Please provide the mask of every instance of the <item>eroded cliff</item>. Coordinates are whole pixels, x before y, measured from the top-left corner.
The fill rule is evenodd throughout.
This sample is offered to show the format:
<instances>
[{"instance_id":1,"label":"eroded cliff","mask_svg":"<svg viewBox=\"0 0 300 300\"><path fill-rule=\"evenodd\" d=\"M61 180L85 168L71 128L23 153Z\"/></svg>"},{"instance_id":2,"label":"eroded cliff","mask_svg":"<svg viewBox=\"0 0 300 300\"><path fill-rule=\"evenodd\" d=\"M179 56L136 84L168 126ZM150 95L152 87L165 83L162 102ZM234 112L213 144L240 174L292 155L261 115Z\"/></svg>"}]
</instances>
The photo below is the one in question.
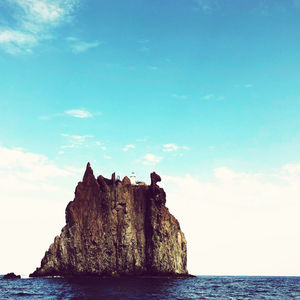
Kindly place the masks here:
<instances>
[{"instance_id":1,"label":"eroded cliff","mask_svg":"<svg viewBox=\"0 0 300 300\"><path fill-rule=\"evenodd\" d=\"M164 190L156 184L161 178L155 173L151 173L151 185L132 185L127 176L121 181L115 179L115 173L110 180L100 176L96 179L88 162L83 179L76 187L74 200L67 205L66 212L66 224L49 248L41 262L41 266L32 273L31 277L47 276L90 275L108 276L129 275L144 275L187 274L186 262L187 258L186 240L178 222L174 216L170 214L165 205L166 197Z\"/></svg>"}]
</instances>

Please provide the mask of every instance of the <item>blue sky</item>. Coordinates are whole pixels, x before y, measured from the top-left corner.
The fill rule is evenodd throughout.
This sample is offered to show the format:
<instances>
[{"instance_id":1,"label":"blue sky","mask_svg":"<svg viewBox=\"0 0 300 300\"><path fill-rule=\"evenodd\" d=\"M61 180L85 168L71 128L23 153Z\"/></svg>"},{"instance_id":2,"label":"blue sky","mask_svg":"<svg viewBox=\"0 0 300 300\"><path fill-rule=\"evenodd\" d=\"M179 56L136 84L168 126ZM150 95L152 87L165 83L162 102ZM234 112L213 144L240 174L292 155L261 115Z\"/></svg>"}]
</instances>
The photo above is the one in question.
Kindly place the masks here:
<instances>
[{"instance_id":1,"label":"blue sky","mask_svg":"<svg viewBox=\"0 0 300 300\"><path fill-rule=\"evenodd\" d=\"M159 166L164 170L179 164L172 172L179 172L206 168L224 159L234 165L250 163L249 168L268 168L282 163L288 155L290 161L297 161L299 145L299 71L299 8L294 1L277 1L273 3L256 1L243 1L238 4L231 1L185 1L113 1L69 1L71 10L60 1L53 2L61 9L56 17L39 20L36 11L22 8L21 1L8 1L1 4L1 67L2 71L1 98L1 127L7 129L1 133L1 144L11 147L21 147L34 152L41 152L63 164L71 157L80 166L88 160L97 160L101 168L104 154L98 149L65 149L64 154L57 155L67 140L60 134L79 135L93 135L88 141L89 146L98 140L107 147L106 156L111 156L118 166L122 160L122 168L134 163L132 159L140 157L149 152L163 158ZM163 153L162 149L164 144L174 144L191 148L187 151L182 151L189 159ZM13 30L12 35L22 34L32 37L34 41L26 43L5 40L4 33ZM76 118L66 115L65 111L78 109L90 112L90 118ZM135 144L135 154L132 158L121 150L128 144ZM37 29L33 31L27 30L21 19L29 20ZM147 137L147 143L136 142ZM33 6L37 1L28 2Z\"/></svg>"},{"instance_id":2,"label":"blue sky","mask_svg":"<svg viewBox=\"0 0 300 300\"><path fill-rule=\"evenodd\" d=\"M148 180L148 173L154 170L169 177L169 182L187 174L198 180L217 182L233 174L248 174L247 178L249 190L253 190L252 179L264 173L259 182L278 182L277 175L287 171L291 176L299 172L300 129L300 52L300 0L259 1L185 0L146 1L38 0L2 0L0 6L0 129L0 147L7 157L15 157L16 153L25 159L24 168L28 167L25 153L34 155L42 166L50 165L57 170L78 170L77 179L87 161L91 162L97 174L101 172L107 175L115 171L123 176L135 171L139 179ZM14 169L4 161L1 167L7 171ZM296 182L294 176L288 184ZM75 180L68 188L73 189ZM293 272L288 269L285 274Z\"/></svg>"}]
</instances>

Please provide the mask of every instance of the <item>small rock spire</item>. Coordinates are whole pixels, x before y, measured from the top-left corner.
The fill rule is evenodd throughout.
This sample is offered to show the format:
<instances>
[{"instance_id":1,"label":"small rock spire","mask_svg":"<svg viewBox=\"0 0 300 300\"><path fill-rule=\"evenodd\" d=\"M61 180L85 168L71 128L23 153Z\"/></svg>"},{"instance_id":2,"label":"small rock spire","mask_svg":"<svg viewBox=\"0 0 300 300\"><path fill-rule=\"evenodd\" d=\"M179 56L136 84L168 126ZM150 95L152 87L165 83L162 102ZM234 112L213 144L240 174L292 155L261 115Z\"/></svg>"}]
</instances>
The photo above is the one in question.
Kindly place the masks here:
<instances>
[{"instance_id":1,"label":"small rock spire","mask_svg":"<svg viewBox=\"0 0 300 300\"><path fill-rule=\"evenodd\" d=\"M115 176L116 178L115 173L115 171L112 175L111 179L112 181L113 187L115 184L116 180Z\"/></svg>"},{"instance_id":2,"label":"small rock spire","mask_svg":"<svg viewBox=\"0 0 300 300\"><path fill-rule=\"evenodd\" d=\"M85 183L89 183L97 181L96 180L89 162L88 161L86 168L83 178L83 182Z\"/></svg>"}]
</instances>

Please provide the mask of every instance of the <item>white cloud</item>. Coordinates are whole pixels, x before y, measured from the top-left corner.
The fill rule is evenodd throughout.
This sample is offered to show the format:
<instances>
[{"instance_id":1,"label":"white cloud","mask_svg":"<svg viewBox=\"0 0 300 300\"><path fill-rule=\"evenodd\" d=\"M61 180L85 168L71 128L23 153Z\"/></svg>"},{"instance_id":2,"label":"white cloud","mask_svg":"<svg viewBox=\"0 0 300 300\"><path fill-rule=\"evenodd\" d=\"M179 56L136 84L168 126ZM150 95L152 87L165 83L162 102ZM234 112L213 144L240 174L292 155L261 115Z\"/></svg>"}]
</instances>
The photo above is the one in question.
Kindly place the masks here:
<instances>
[{"instance_id":1,"label":"white cloud","mask_svg":"<svg viewBox=\"0 0 300 300\"><path fill-rule=\"evenodd\" d=\"M19 170L17 178L23 177L23 172L27 174L27 178L39 180L51 176L59 176L68 175L68 173L56 167L49 162L47 156L26 152L25 152L20 148L15 148L11 149L0 147L0 166L2 175L6 172L10 172L11 169L17 169ZM39 168L43 167L43 172L39 172Z\"/></svg>"},{"instance_id":2,"label":"white cloud","mask_svg":"<svg viewBox=\"0 0 300 300\"><path fill-rule=\"evenodd\" d=\"M92 117L101 115L101 112L98 112L92 113L83 109L70 109L72 110L67 110L62 113L57 113L50 115L46 116L48 115L39 116L39 119L42 120L49 120L53 118L59 117L63 117L67 115L74 117L83 119L86 118L90 118Z\"/></svg>"},{"instance_id":3,"label":"white cloud","mask_svg":"<svg viewBox=\"0 0 300 300\"><path fill-rule=\"evenodd\" d=\"M166 152L173 152L179 150L189 150L189 147L185 146L179 146L175 144L166 144L164 145L163 146L163 151Z\"/></svg>"},{"instance_id":4,"label":"white cloud","mask_svg":"<svg viewBox=\"0 0 300 300\"><path fill-rule=\"evenodd\" d=\"M135 145L133 144L130 144L126 145L123 149L124 152L126 152L131 149L134 149L135 147Z\"/></svg>"},{"instance_id":5,"label":"white cloud","mask_svg":"<svg viewBox=\"0 0 300 300\"><path fill-rule=\"evenodd\" d=\"M251 84L245 84L244 87L247 88L252 88L254 86Z\"/></svg>"},{"instance_id":6,"label":"white cloud","mask_svg":"<svg viewBox=\"0 0 300 300\"><path fill-rule=\"evenodd\" d=\"M73 199L73 192L77 183L82 177L84 171L73 168L63 167L59 167L52 162L45 156L40 154L27 152L19 148L8 149L10 148L0 147L0 185L1 195L0 228L9 228L9 230L1 230L1 254L0 258L1 274L6 273L12 270L22 274L31 272L39 265L45 251L64 225L64 211L67 203ZM20 245L22 245L22 250L20 253Z\"/></svg>"},{"instance_id":7,"label":"white cloud","mask_svg":"<svg viewBox=\"0 0 300 300\"><path fill-rule=\"evenodd\" d=\"M112 159L112 157L108 155L104 155L104 158L108 160Z\"/></svg>"},{"instance_id":8,"label":"white cloud","mask_svg":"<svg viewBox=\"0 0 300 300\"><path fill-rule=\"evenodd\" d=\"M164 145L163 146L163 151L167 152L171 152L176 151L178 150L179 146L174 144L166 144Z\"/></svg>"},{"instance_id":9,"label":"white cloud","mask_svg":"<svg viewBox=\"0 0 300 300\"><path fill-rule=\"evenodd\" d=\"M22 44L31 43L35 42L35 38L33 36L17 31L9 30L5 30L7 31L2 31L0 34L0 43L10 43L10 42L22 45Z\"/></svg>"},{"instance_id":10,"label":"white cloud","mask_svg":"<svg viewBox=\"0 0 300 300\"><path fill-rule=\"evenodd\" d=\"M154 165L158 163L162 160L162 157L160 157L150 153L149 153L144 156L143 164L148 165Z\"/></svg>"},{"instance_id":11,"label":"white cloud","mask_svg":"<svg viewBox=\"0 0 300 300\"><path fill-rule=\"evenodd\" d=\"M91 42L87 42L77 39L79 38L72 37L70 37L66 39L70 42L70 46L73 52L76 54L84 52L92 48L98 47L100 44L101 43L97 41Z\"/></svg>"},{"instance_id":12,"label":"white cloud","mask_svg":"<svg viewBox=\"0 0 300 300\"><path fill-rule=\"evenodd\" d=\"M30 53L31 51L31 47L37 43L36 39L33 35L14 30L5 30L1 31L0 29L0 45L4 50L10 54L16 55L22 52L25 52Z\"/></svg>"},{"instance_id":13,"label":"white cloud","mask_svg":"<svg viewBox=\"0 0 300 300\"><path fill-rule=\"evenodd\" d=\"M282 167L282 172L285 174L300 174L300 164L287 164Z\"/></svg>"},{"instance_id":14,"label":"white cloud","mask_svg":"<svg viewBox=\"0 0 300 300\"><path fill-rule=\"evenodd\" d=\"M137 139L135 140L138 142L144 142L148 141L149 137L147 136L145 136L145 137Z\"/></svg>"},{"instance_id":15,"label":"white cloud","mask_svg":"<svg viewBox=\"0 0 300 300\"><path fill-rule=\"evenodd\" d=\"M56 26L60 24L70 20L72 12L73 12L79 1L75 0L14 0L10 0L10 3L14 4L15 9L18 11L19 17L22 17L22 22L23 28L34 33L37 33L45 30L51 26Z\"/></svg>"},{"instance_id":16,"label":"white cloud","mask_svg":"<svg viewBox=\"0 0 300 300\"><path fill-rule=\"evenodd\" d=\"M58 21L65 13L65 11L61 5L62 3L59 1L52 1L52 3L49 1L32 0L30 1L14 0L13 2L17 3L18 5L22 7L25 13L26 19L32 21L30 22L39 23L50 23Z\"/></svg>"},{"instance_id":17,"label":"white cloud","mask_svg":"<svg viewBox=\"0 0 300 300\"><path fill-rule=\"evenodd\" d=\"M221 101L225 99L225 97L221 95L218 96L214 94L208 94L203 96L199 99L204 100L211 100L213 99L217 101Z\"/></svg>"},{"instance_id":18,"label":"white cloud","mask_svg":"<svg viewBox=\"0 0 300 300\"><path fill-rule=\"evenodd\" d=\"M167 195L167 205L172 213L177 217L187 238L188 244L188 265L190 273L201 274L222 275L226 274L237 275L299 275L300 271L299 257L300 247L299 233L300 223L299 215L300 207L300 165L289 164L271 173L260 173L238 172L226 167L221 167L214 169L214 177L210 180L204 180L195 178L190 175L180 176L163 176L161 185L165 187Z\"/></svg>"},{"instance_id":19,"label":"white cloud","mask_svg":"<svg viewBox=\"0 0 300 300\"><path fill-rule=\"evenodd\" d=\"M98 141L96 141L96 145L98 146L104 151L107 149L106 146L102 145L104 144Z\"/></svg>"},{"instance_id":20,"label":"white cloud","mask_svg":"<svg viewBox=\"0 0 300 300\"><path fill-rule=\"evenodd\" d=\"M73 110L69 110L65 111L65 114L78 118L89 118L93 116L90 112L87 111L82 109L71 109Z\"/></svg>"},{"instance_id":21,"label":"white cloud","mask_svg":"<svg viewBox=\"0 0 300 300\"><path fill-rule=\"evenodd\" d=\"M218 0L192 0L197 6L197 7L203 11L203 12L208 13L212 12L215 8L219 7L219 3Z\"/></svg>"},{"instance_id":22,"label":"white cloud","mask_svg":"<svg viewBox=\"0 0 300 300\"><path fill-rule=\"evenodd\" d=\"M78 135L74 135L64 134L63 132L62 136L67 138L67 139L70 144L61 146L62 149L70 148L74 148L80 146L84 144L87 138L92 138L95 136L91 135L84 135L82 136Z\"/></svg>"},{"instance_id":23,"label":"white cloud","mask_svg":"<svg viewBox=\"0 0 300 300\"><path fill-rule=\"evenodd\" d=\"M33 47L35 47L40 41L52 38L51 31L53 28L71 20L71 16L78 3L78 0L4 0L11 5L11 20L13 20L10 27L4 28L0 28L0 47L10 54L16 55L23 53L31 53Z\"/></svg>"},{"instance_id":24,"label":"white cloud","mask_svg":"<svg viewBox=\"0 0 300 300\"><path fill-rule=\"evenodd\" d=\"M269 275L299 275L300 271L299 257L300 249L299 229L300 225L299 213L300 209L300 164L287 164L278 170L268 173L238 172L227 167L218 167L213 170L214 177L209 180L198 179L190 175L176 176L162 176L161 186L165 188L167 196L167 206L179 221L188 243L188 268L192 274L222 275L226 274ZM14 272L28 275L39 265L45 251L65 223L65 208L68 202L72 200L76 184L82 177L84 169L58 166L44 155L27 152L19 148L10 149L0 146L0 174L1 208L0 212L1 244L0 264L2 273ZM147 160L156 162L154 154L147 154ZM22 252L19 246L23 245Z\"/></svg>"},{"instance_id":25,"label":"white cloud","mask_svg":"<svg viewBox=\"0 0 300 300\"><path fill-rule=\"evenodd\" d=\"M69 148L73 148L76 146L73 144L69 145L62 145L61 148L64 149Z\"/></svg>"}]
</instances>

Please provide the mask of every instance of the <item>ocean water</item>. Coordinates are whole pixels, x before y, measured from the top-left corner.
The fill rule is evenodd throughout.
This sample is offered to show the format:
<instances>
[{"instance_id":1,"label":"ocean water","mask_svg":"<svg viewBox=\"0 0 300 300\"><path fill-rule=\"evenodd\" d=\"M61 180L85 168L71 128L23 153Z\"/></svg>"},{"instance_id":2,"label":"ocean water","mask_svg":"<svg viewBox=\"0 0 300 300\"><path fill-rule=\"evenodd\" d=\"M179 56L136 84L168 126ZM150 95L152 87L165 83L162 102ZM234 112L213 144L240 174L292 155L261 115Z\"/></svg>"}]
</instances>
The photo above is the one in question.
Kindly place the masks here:
<instances>
[{"instance_id":1,"label":"ocean water","mask_svg":"<svg viewBox=\"0 0 300 300\"><path fill-rule=\"evenodd\" d=\"M0 299L99 299L300 299L300 277L246 277L224 276L198 276L194 278L179 279L157 278L128 278L110 279L88 278L74 278L70 279L62 278L28 278L12 280L5 280L0 277Z\"/></svg>"}]
</instances>

